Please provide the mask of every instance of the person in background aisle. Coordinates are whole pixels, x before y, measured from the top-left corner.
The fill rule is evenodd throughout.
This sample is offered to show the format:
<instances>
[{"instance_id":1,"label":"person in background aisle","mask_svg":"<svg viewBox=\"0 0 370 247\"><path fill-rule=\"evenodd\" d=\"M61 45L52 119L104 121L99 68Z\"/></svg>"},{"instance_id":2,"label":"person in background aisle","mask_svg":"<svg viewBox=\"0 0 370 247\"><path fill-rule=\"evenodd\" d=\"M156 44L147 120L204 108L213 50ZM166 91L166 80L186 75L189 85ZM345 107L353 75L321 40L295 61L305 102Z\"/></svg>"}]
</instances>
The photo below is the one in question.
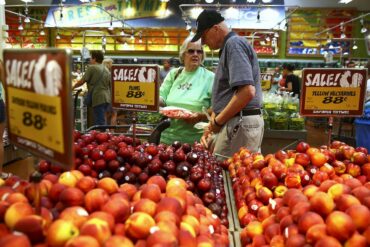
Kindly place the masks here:
<instances>
[{"instance_id":1,"label":"person in background aisle","mask_svg":"<svg viewBox=\"0 0 370 247\"><path fill-rule=\"evenodd\" d=\"M111 102L111 82L110 73L102 63L104 56L102 51L92 51L91 53L90 64L82 78L74 85L72 89L77 88L81 86L85 83L87 83L88 91L92 93L93 121L93 125L106 125L105 114Z\"/></svg>"},{"instance_id":2,"label":"person in background aisle","mask_svg":"<svg viewBox=\"0 0 370 247\"><path fill-rule=\"evenodd\" d=\"M278 65L275 69L272 80L272 84L270 89L269 92L272 93L277 93L277 92L279 88L279 82L282 78L282 76L280 72L280 68Z\"/></svg>"},{"instance_id":3,"label":"person in background aisle","mask_svg":"<svg viewBox=\"0 0 370 247\"><path fill-rule=\"evenodd\" d=\"M0 81L1 79L0 86L0 179L5 179L12 175L10 173L6 173L2 171L4 160L4 142L3 138L6 122L6 112L4 100L4 93L3 84L5 77L3 69L3 63L0 59Z\"/></svg>"},{"instance_id":4,"label":"person in background aisle","mask_svg":"<svg viewBox=\"0 0 370 247\"><path fill-rule=\"evenodd\" d=\"M192 118L184 120L180 119L172 119L170 127L163 131L161 135L161 143L171 144L175 141L178 141L191 144L200 139L203 131L194 128L194 124L201 121L207 121L207 117L202 111L203 107L208 108L210 107L211 99L211 94L214 77L214 73L201 66L205 58L205 53L200 42L191 42L191 37L187 37L180 48L179 57L181 62L184 66L170 71L160 88L160 106L172 106L184 108L196 113Z\"/></svg>"},{"instance_id":5,"label":"person in background aisle","mask_svg":"<svg viewBox=\"0 0 370 247\"><path fill-rule=\"evenodd\" d=\"M108 125L112 125L113 126L117 125L117 109L114 109L112 106L112 104L110 104L106 113L106 121ZM113 63L113 61L111 58L107 58L103 60L103 65L108 69L110 78L111 78L111 71Z\"/></svg>"},{"instance_id":6,"label":"person in background aisle","mask_svg":"<svg viewBox=\"0 0 370 247\"><path fill-rule=\"evenodd\" d=\"M160 84L162 84L164 80L167 75L171 70L172 69L171 64L171 63L170 59L164 59L163 62L163 67L160 71L160 81L159 79Z\"/></svg>"},{"instance_id":7,"label":"person in background aisle","mask_svg":"<svg viewBox=\"0 0 370 247\"><path fill-rule=\"evenodd\" d=\"M253 152L261 151L261 146L264 130L264 123L261 109L262 105L262 92L260 78L260 69L256 53L245 38L238 36L235 32L230 31L222 16L216 11L212 10L205 10L197 17L197 31L195 36L192 41L196 41L201 38L203 44L206 44L210 49L215 50L220 49L219 54L220 58L216 73L212 94L212 105L211 107L213 111L208 129L204 131L201 142L204 146L209 147L209 138L213 132L215 134L213 143L214 145L213 153L223 158L232 156L236 152L242 147L246 147Z\"/></svg>"},{"instance_id":8,"label":"person in background aisle","mask_svg":"<svg viewBox=\"0 0 370 247\"><path fill-rule=\"evenodd\" d=\"M283 77L285 77L285 87L280 88L281 91L284 91L293 92L293 96L297 95L299 99L300 97L300 87L301 89L300 81L299 77L297 75L293 74L294 69L294 65L290 64L284 64L283 67Z\"/></svg>"}]
</instances>

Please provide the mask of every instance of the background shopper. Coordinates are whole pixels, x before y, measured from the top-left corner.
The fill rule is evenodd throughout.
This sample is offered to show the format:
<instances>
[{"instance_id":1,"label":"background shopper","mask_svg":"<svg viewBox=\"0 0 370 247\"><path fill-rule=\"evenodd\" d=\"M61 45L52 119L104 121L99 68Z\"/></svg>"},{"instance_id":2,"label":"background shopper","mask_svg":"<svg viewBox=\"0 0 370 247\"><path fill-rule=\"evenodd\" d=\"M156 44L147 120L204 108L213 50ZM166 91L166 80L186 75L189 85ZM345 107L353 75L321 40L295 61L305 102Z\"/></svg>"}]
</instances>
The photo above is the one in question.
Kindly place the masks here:
<instances>
[{"instance_id":1,"label":"background shopper","mask_svg":"<svg viewBox=\"0 0 370 247\"><path fill-rule=\"evenodd\" d=\"M202 38L202 43L207 45L210 49L215 50L220 49L220 58L216 73L212 94L212 108L213 112L209 127L205 132L201 141L204 145L208 145L206 141L211 133L215 133L214 146L214 153L229 157L236 152L243 146L254 152L260 151L264 128L263 118L261 114L262 98L262 92L260 80L260 70L256 54L253 49L245 39L230 31L222 16L217 12L213 10L204 10L197 19L197 31L195 36L192 41L196 41Z\"/></svg>"},{"instance_id":2,"label":"background shopper","mask_svg":"<svg viewBox=\"0 0 370 247\"><path fill-rule=\"evenodd\" d=\"M3 179L9 178L8 177L12 174L3 172L2 167L3 169L4 157L4 142L3 138L6 122L6 112L4 98L4 91L2 83L4 82L5 77L3 69L3 63L0 59L0 81L1 79L0 86L0 178Z\"/></svg>"},{"instance_id":3,"label":"background shopper","mask_svg":"<svg viewBox=\"0 0 370 247\"><path fill-rule=\"evenodd\" d=\"M284 87L279 90L284 91L292 92L294 97L296 94L300 99L300 87L301 89L300 81L299 77L293 73L294 69L294 65L290 64L283 64L283 77L285 77L285 89Z\"/></svg>"},{"instance_id":4,"label":"background shopper","mask_svg":"<svg viewBox=\"0 0 370 247\"><path fill-rule=\"evenodd\" d=\"M160 84L162 84L165 78L172 68L171 66L171 62L170 59L164 59L163 62L163 68L161 69L159 75L160 73Z\"/></svg>"},{"instance_id":5,"label":"background shopper","mask_svg":"<svg viewBox=\"0 0 370 247\"><path fill-rule=\"evenodd\" d=\"M106 112L106 123L113 126L117 125L117 109L114 109L112 106L112 104L110 104ZM110 78L111 78L111 71L113 63L113 61L111 58L107 58L102 61L103 65L108 69Z\"/></svg>"},{"instance_id":6,"label":"background shopper","mask_svg":"<svg viewBox=\"0 0 370 247\"><path fill-rule=\"evenodd\" d=\"M87 82L88 92L93 94L92 95L93 121L93 125L106 125L105 114L111 102L111 81L110 74L106 67L102 63L104 56L102 51L92 51L91 53L90 64L82 78L73 86L73 90L74 89L81 86Z\"/></svg>"},{"instance_id":7,"label":"background shopper","mask_svg":"<svg viewBox=\"0 0 370 247\"><path fill-rule=\"evenodd\" d=\"M194 141L199 141L203 131L194 128L194 124L201 121L208 121L204 113L202 113L202 108L204 107L208 109L211 103L211 94L214 77L214 73L201 66L205 58L205 53L200 42L191 42L192 37L188 37L181 46L179 54L180 62L185 66L170 71L160 88L160 101L162 106L175 106L184 108L196 113L192 118L186 120L178 119L173 119L169 128L162 132L161 137L161 142L168 144L172 144L175 140L188 143L194 143Z\"/></svg>"}]
</instances>

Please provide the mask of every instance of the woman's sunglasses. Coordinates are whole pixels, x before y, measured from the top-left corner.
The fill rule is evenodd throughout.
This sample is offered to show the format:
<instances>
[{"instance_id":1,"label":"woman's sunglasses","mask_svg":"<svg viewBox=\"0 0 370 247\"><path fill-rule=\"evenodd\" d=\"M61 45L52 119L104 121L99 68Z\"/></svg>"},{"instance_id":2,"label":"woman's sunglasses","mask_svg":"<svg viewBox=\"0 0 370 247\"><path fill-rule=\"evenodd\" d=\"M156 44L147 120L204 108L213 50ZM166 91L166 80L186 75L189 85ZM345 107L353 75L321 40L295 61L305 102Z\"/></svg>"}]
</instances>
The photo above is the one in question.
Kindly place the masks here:
<instances>
[{"instance_id":1,"label":"woman's sunglasses","mask_svg":"<svg viewBox=\"0 0 370 247\"><path fill-rule=\"evenodd\" d=\"M201 48L200 50L194 49L188 49L187 52L189 54L195 54L196 51L198 53L196 54L201 54L202 55L203 54L203 50Z\"/></svg>"}]
</instances>

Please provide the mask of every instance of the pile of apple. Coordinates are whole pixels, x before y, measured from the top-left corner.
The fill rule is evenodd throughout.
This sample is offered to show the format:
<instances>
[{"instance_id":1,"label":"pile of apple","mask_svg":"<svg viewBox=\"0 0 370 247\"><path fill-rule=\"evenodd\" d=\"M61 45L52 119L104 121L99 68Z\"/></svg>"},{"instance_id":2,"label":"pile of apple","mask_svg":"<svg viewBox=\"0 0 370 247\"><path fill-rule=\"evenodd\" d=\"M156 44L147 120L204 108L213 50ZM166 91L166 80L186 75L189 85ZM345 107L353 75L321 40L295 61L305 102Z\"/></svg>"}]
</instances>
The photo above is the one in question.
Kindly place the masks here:
<instances>
[{"instance_id":1,"label":"pile of apple","mask_svg":"<svg viewBox=\"0 0 370 247\"><path fill-rule=\"evenodd\" d=\"M293 214L295 224L299 225L299 218L294 215L297 210L313 211L320 214L324 223L328 215L333 211L346 211L347 207L341 204L350 204L355 201L356 205L362 203L367 210L370 205L370 156L364 147L354 148L342 142L334 141L329 147L323 146L319 148L311 147L303 141L297 145L296 150L278 151L274 154L263 155L259 153L252 153L243 147L226 162L233 184L233 188L239 221L242 226L247 226L243 230L243 234L249 231L254 225L258 225L265 233L270 234L269 224L279 224L284 218L279 216L285 210L287 215ZM315 205L316 201L311 199L312 193L303 198L303 194L310 190L315 191L329 192L325 198L329 198L331 209L324 214L319 210L325 210L321 207ZM297 202L287 205L287 196L293 191L302 202L306 202L305 206L301 203L293 212L293 207ZM285 242L286 246L304 246L300 245L288 244L284 238L286 226L279 228L280 241ZM305 231L300 230L296 232L304 235L299 238L312 245L311 240L304 239ZM266 236L258 237L263 242L270 243L272 237ZM244 244L249 244L253 242L252 238L246 238L244 234L242 238ZM272 223L265 220L274 214ZM362 234L362 229L357 229L358 234ZM337 194L347 194L337 198ZM361 193L356 192L359 186ZM344 188L343 190L335 191L339 188ZM283 210L278 211L282 205ZM327 225L331 220L326 220Z\"/></svg>"},{"instance_id":2,"label":"pile of apple","mask_svg":"<svg viewBox=\"0 0 370 247\"><path fill-rule=\"evenodd\" d=\"M89 176L85 176L77 170L62 173L59 177L50 173L38 183L33 184L14 176L5 180L0 180L0 246L7 247L48 246L52 247L67 246L111 247L122 246L128 247L133 246L229 246L228 229L223 225L218 217L205 207L200 199L187 189L187 185L185 181L179 178L171 178L167 183L162 176L152 176L140 188L126 183L119 186L113 178L105 178L98 180Z\"/></svg>"},{"instance_id":3,"label":"pile of apple","mask_svg":"<svg viewBox=\"0 0 370 247\"><path fill-rule=\"evenodd\" d=\"M370 246L370 182L363 185L358 181L353 180L351 183L345 184L332 180L327 180L319 186L313 185L309 185L302 190L296 189L289 189L282 198L273 199L269 206L261 213L259 212L258 218L250 222L240 233L242 246L280 246L291 247L304 246L327 247L363 247Z\"/></svg>"},{"instance_id":4,"label":"pile of apple","mask_svg":"<svg viewBox=\"0 0 370 247\"><path fill-rule=\"evenodd\" d=\"M226 199L223 183L222 168L217 160L206 150L199 144L190 145L185 143L175 142L171 145L160 144L158 145L146 143L141 144L138 140L134 145L133 138L122 135L116 136L109 133L103 132L92 131L86 134L82 134L76 131L74 134L75 169L81 171L84 175L101 179L106 177L110 177L116 180L118 184L129 183L139 185L144 184L151 176L158 175L162 176L167 180L172 177L184 178L188 186L188 190L192 191L202 199L205 205L221 218L223 224L228 225ZM38 170L45 175L51 173L58 174L64 171L59 166L44 160L38 164Z\"/></svg>"}]
</instances>

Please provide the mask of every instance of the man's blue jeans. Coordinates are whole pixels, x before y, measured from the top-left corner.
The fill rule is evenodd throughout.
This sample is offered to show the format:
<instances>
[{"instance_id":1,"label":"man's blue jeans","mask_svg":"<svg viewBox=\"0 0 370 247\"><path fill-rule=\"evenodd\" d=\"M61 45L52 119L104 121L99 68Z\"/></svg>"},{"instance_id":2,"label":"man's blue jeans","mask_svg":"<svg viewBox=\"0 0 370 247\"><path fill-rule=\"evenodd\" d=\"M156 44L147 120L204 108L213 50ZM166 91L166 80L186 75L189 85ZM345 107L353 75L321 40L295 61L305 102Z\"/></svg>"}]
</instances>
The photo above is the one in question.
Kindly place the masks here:
<instances>
[{"instance_id":1,"label":"man's blue jeans","mask_svg":"<svg viewBox=\"0 0 370 247\"><path fill-rule=\"evenodd\" d=\"M109 106L109 103L104 103L93 107L93 125L106 125L105 114Z\"/></svg>"}]
</instances>

